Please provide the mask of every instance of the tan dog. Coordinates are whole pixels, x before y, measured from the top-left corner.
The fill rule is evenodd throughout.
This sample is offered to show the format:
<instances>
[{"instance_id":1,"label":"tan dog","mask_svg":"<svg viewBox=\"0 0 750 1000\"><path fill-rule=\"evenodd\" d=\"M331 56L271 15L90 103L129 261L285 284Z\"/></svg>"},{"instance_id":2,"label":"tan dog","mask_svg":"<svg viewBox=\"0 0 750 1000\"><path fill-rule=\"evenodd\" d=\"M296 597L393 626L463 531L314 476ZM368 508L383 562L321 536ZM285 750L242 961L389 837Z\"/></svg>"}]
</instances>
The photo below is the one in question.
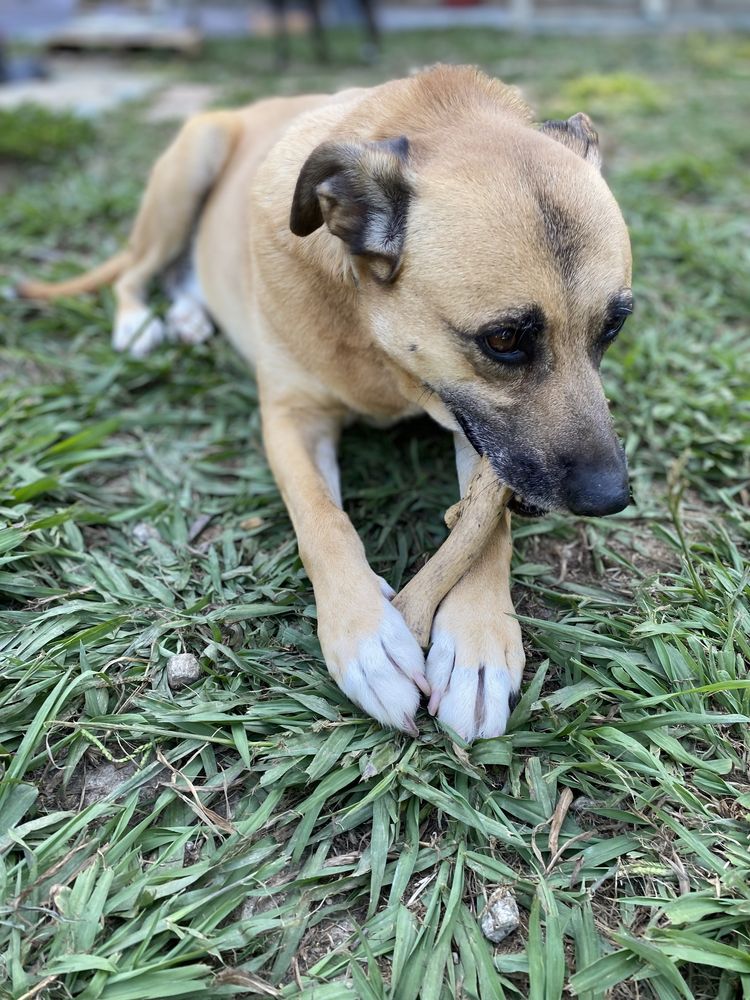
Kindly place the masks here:
<instances>
[{"instance_id":1,"label":"tan dog","mask_svg":"<svg viewBox=\"0 0 750 1000\"><path fill-rule=\"evenodd\" d=\"M521 679L525 653L509 590L510 518L507 514L484 556L445 598L435 619L428 661L390 601L393 591L368 566L361 541L342 508L336 452L340 428L358 416L385 423L425 411L455 435L459 483L464 490L480 452L488 453L500 479L516 490L515 507L528 514L551 509L595 516L621 510L629 501L626 461L612 428L597 369L603 352L631 310L629 239L618 206L600 175L597 137L585 115L536 127L517 91L466 67L437 67L414 77L334 95L271 99L238 111L208 113L191 119L155 165L126 251L78 280L52 286L29 282L20 292L38 298L88 291L114 279L117 307L113 346L143 355L168 334L196 342L211 333L210 315L257 370L266 451L294 526L317 601L320 641L329 671L350 698L382 723L413 732L420 691L430 695L430 711L467 739L502 734ZM194 265L178 287L165 326L147 309L145 287L182 255Z\"/></svg>"}]
</instances>

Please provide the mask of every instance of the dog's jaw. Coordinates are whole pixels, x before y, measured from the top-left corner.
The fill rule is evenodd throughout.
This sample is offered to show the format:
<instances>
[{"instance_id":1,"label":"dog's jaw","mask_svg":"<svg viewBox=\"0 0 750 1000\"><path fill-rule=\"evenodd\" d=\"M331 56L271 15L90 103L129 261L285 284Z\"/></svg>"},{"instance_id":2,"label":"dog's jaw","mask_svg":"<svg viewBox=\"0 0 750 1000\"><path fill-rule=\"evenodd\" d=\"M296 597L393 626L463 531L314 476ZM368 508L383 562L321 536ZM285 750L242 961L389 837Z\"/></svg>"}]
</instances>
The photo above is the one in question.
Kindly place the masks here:
<instances>
[{"instance_id":1,"label":"dog's jaw","mask_svg":"<svg viewBox=\"0 0 750 1000\"><path fill-rule=\"evenodd\" d=\"M549 513L553 505L530 499L517 490L511 479L506 477L505 470L506 451L494 441L491 447L487 447L482 443L481 436L473 426L472 421L457 408L446 403L467 439L479 456L487 454L500 480L507 483L515 491L508 506L513 513L530 518L542 517Z\"/></svg>"},{"instance_id":2,"label":"dog's jaw","mask_svg":"<svg viewBox=\"0 0 750 1000\"><path fill-rule=\"evenodd\" d=\"M521 516L529 518L537 518L542 517L550 512L548 508L526 501L521 495L515 492L508 505L510 510L514 513Z\"/></svg>"}]
</instances>

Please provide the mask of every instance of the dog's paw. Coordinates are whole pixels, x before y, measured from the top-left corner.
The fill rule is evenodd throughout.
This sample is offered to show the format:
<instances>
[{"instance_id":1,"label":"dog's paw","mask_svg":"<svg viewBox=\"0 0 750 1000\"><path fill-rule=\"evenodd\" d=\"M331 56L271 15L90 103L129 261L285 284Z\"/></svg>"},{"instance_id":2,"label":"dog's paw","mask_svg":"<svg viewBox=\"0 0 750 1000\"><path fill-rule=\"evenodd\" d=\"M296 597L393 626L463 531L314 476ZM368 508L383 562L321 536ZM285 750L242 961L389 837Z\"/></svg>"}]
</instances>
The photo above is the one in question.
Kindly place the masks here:
<instances>
[{"instance_id":1,"label":"dog's paw","mask_svg":"<svg viewBox=\"0 0 750 1000\"><path fill-rule=\"evenodd\" d=\"M420 691L428 696L430 691L424 671L425 665L422 651L400 614L390 602L393 592L384 581L377 578L366 613L360 622L348 621L345 613L331 619L319 608L319 637L328 669L342 691L357 705L383 725L395 728L415 736L419 734L414 719L420 700Z\"/></svg>"},{"instance_id":2,"label":"dog's paw","mask_svg":"<svg viewBox=\"0 0 750 1000\"><path fill-rule=\"evenodd\" d=\"M432 691L428 711L468 741L503 735L520 687L525 659L520 628L515 618L501 612L495 612L489 620L483 620L469 609L463 618L452 609L446 609L447 613L439 611L433 627L431 648L427 657L426 673Z\"/></svg>"},{"instance_id":3,"label":"dog's paw","mask_svg":"<svg viewBox=\"0 0 750 1000\"><path fill-rule=\"evenodd\" d=\"M213 323L200 303L190 296L182 295L176 298L171 305L166 315L167 331L171 339L180 340L186 343L195 345L203 342L210 338L213 332Z\"/></svg>"},{"instance_id":4,"label":"dog's paw","mask_svg":"<svg viewBox=\"0 0 750 1000\"><path fill-rule=\"evenodd\" d=\"M117 318L112 335L112 345L114 349L120 352L128 351L133 357L140 358L144 357L167 338L167 331L164 325L151 311L144 307L136 310L130 310Z\"/></svg>"}]
</instances>

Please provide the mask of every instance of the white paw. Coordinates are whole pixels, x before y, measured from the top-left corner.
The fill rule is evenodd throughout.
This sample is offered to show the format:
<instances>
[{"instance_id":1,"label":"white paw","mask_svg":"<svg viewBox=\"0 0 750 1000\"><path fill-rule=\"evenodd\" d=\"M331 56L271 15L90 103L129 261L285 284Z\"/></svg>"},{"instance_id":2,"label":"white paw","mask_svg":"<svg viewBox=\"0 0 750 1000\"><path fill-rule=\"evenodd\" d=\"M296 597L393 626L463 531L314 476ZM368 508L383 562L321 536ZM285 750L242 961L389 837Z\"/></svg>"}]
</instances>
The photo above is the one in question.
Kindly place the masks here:
<instances>
[{"instance_id":1,"label":"white paw","mask_svg":"<svg viewBox=\"0 0 750 1000\"><path fill-rule=\"evenodd\" d=\"M115 350L122 352L127 350L133 357L142 358L168 337L163 323L145 307L137 310L131 310L119 316L116 321L112 337L112 344Z\"/></svg>"},{"instance_id":2,"label":"white paw","mask_svg":"<svg viewBox=\"0 0 750 1000\"><path fill-rule=\"evenodd\" d=\"M340 624L338 629L320 628L321 644L330 673L347 696L368 714L383 724L417 736L418 732L414 719L420 700L420 690L428 696L429 688L424 671L424 655L400 614L387 599L393 592L384 581L379 581L381 591L379 620L372 631L352 641L350 631Z\"/></svg>"},{"instance_id":3,"label":"white paw","mask_svg":"<svg viewBox=\"0 0 750 1000\"><path fill-rule=\"evenodd\" d=\"M499 736L505 732L512 705L520 686L525 658L517 621L503 614L505 621L502 631L496 625L487 627L483 635L461 635L467 630L459 628L442 630L437 619L426 667L427 677L432 691L428 711L468 741Z\"/></svg>"},{"instance_id":4,"label":"white paw","mask_svg":"<svg viewBox=\"0 0 750 1000\"><path fill-rule=\"evenodd\" d=\"M178 339L189 344L199 344L208 339L213 333L213 325L208 315L200 303L190 296L182 295L174 300L167 313L166 319L168 333L172 339Z\"/></svg>"}]
</instances>

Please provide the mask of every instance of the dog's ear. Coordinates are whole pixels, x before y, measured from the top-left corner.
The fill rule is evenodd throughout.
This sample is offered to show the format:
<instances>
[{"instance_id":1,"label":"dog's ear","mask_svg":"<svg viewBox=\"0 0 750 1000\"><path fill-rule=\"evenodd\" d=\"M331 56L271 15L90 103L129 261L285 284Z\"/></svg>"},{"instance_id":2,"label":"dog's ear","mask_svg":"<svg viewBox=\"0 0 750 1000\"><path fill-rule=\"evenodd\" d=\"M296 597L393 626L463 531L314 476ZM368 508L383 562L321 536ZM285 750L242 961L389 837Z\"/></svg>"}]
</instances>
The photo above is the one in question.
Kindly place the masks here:
<instances>
[{"instance_id":1,"label":"dog's ear","mask_svg":"<svg viewBox=\"0 0 750 1000\"><path fill-rule=\"evenodd\" d=\"M344 242L352 254L368 258L375 276L383 282L392 281L398 273L405 235L406 219L411 191L406 174L409 145L405 136L396 139L368 142L330 142L321 144L308 157L298 177L290 214L290 229L297 236L308 236L325 223L330 231Z\"/></svg>"},{"instance_id":2,"label":"dog's ear","mask_svg":"<svg viewBox=\"0 0 750 1000\"><path fill-rule=\"evenodd\" d=\"M598 169L601 169L601 157L599 147L598 135L589 117L583 113L579 112L566 120L550 120L543 123L541 127L541 132L562 143Z\"/></svg>"}]
</instances>

